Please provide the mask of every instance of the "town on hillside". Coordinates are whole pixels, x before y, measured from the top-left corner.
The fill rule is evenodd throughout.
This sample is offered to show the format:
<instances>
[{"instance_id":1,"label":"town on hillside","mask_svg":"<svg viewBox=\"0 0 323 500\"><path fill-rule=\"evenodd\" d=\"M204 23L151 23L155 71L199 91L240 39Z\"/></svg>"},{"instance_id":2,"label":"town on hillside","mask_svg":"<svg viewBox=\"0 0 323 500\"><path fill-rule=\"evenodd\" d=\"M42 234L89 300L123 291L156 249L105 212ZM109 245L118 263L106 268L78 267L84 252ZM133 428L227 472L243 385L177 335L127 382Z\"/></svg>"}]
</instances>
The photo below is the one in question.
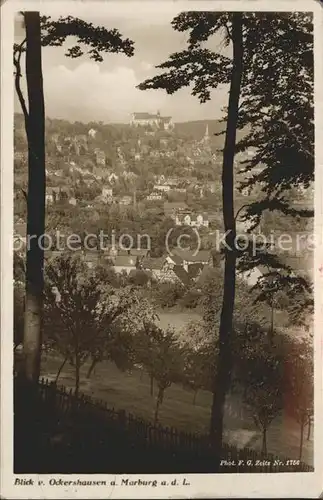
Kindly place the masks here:
<instances>
[{"instance_id":1,"label":"town on hillside","mask_svg":"<svg viewBox=\"0 0 323 500\"><path fill-rule=\"evenodd\" d=\"M221 175L222 155L219 141L212 132L221 128L218 123L192 123L192 134L183 133L181 124L174 124L172 118L150 113L140 112L132 114L129 124L119 125L72 124L48 119L46 143L47 149L46 178L46 209L52 220L48 232L54 236L56 230L78 232L81 218L83 233L110 232L110 241L101 251L97 248L87 248L82 251L82 257L89 267L98 263L113 268L115 272L134 276L139 269L146 274L148 284L152 279L164 282L178 282L183 285L194 282L204 269L205 274L214 261L214 234L224 229L221 214L222 206ZM22 115L15 115L15 238L26 243L26 205L24 195L27 155L24 149L24 135ZM167 228L173 227L186 229L197 228L199 237L198 251L192 247L191 252L175 248L176 259L168 254L164 243L159 244ZM291 218L280 221L268 216L268 223L262 223L263 230L275 230L276 237L293 224L295 236L299 231L310 234L311 226L305 221L296 222ZM301 187L292 201L305 208L310 206L313 194L313 186L305 190ZM303 248L293 245L284 255L294 261L301 270L308 255L304 256ZM251 147L243 154L236 155L235 166L237 176L241 183L248 174L243 174L243 161L255 155ZM262 191L260 186L250 194L247 187L236 193L236 207L243 206L250 197L256 200ZM152 226L161 228L163 233L154 238L155 230L151 234L151 238L139 242L135 235L150 233ZM133 242L118 245L118 235L124 233L134 235ZM54 237L51 247L46 249L46 257L56 256L64 250L56 249ZM245 233L249 225L238 219L237 226L241 233ZM199 271L190 272L192 265L199 265ZM253 284L250 273L244 273L244 277ZM113 230L117 235L112 243L111 234Z\"/></svg>"},{"instance_id":2,"label":"town on hillside","mask_svg":"<svg viewBox=\"0 0 323 500\"><path fill-rule=\"evenodd\" d=\"M55 474L100 475L124 475L209 474L211 484L215 476L242 473L316 472L314 405L314 245L314 126L313 17L311 12L228 12L180 11L182 4L164 1L159 16L145 3L145 15L120 5L120 15L112 16L110 1L100 7L100 27L82 3L65 18L30 11L18 12L15 21L14 66L15 111L13 118L13 292L4 293L4 314L10 313L13 299L13 341L4 359L13 360L14 442L14 474L49 474L56 487ZM178 493L169 485L169 497ZM186 496L193 496L187 484Z\"/></svg>"}]
</instances>

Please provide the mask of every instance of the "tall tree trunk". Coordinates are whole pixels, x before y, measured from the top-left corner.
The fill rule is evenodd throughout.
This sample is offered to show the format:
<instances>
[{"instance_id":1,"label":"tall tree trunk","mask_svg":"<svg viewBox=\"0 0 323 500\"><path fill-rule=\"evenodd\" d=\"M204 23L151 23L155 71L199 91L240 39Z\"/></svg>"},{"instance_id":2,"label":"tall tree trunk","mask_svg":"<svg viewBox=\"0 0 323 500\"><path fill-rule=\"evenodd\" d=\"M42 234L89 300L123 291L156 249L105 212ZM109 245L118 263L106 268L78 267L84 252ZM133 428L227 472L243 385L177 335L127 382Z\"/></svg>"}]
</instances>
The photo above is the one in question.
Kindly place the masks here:
<instances>
[{"instance_id":1,"label":"tall tree trunk","mask_svg":"<svg viewBox=\"0 0 323 500\"><path fill-rule=\"evenodd\" d=\"M214 380L213 391L213 397L210 426L210 435L212 443L219 454L222 447L223 425L225 398L230 385L231 373L231 344L235 293L236 263L235 243L236 231L234 208L234 161L238 116L239 101L243 67L243 46L242 23L242 12L233 13L232 28L233 56L233 65L229 97L227 124L225 142L223 154L222 191L223 216L226 235L225 263L223 293L223 299L219 330L219 351L217 369Z\"/></svg>"},{"instance_id":2,"label":"tall tree trunk","mask_svg":"<svg viewBox=\"0 0 323 500\"><path fill-rule=\"evenodd\" d=\"M158 421L158 417L160 405L162 404L163 399L164 389L163 388L159 388L158 392L158 396L157 396L155 412L154 421L154 425L156 425Z\"/></svg>"},{"instance_id":3,"label":"tall tree trunk","mask_svg":"<svg viewBox=\"0 0 323 500\"><path fill-rule=\"evenodd\" d=\"M55 384L57 384L59 377L66 363L68 358L66 357L63 361L63 362L60 367L57 374L55 381Z\"/></svg>"},{"instance_id":4,"label":"tall tree trunk","mask_svg":"<svg viewBox=\"0 0 323 500\"><path fill-rule=\"evenodd\" d=\"M153 396L154 392L154 378L150 373L150 393L151 397Z\"/></svg>"},{"instance_id":5,"label":"tall tree trunk","mask_svg":"<svg viewBox=\"0 0 323 500\"><path fill-rule=\"evenodd\" d=\"M262 448L262 452L265 456L267 453L267 428L263 428L263 437Z\"/></svg>"},{"instance_id":6,"label":"tall tree trunk","mask_svg":"<svg viewBox=\"0 0 323 500\"><path fill-rule=\"evenodd\" d=\"M40 17L39 12L25 12L26 40L26 73L29 109L27 138L28 136L28 184L27 207L27 246L26 269L26 292L25 305L24 338L25 374L29 380L37 381L40 373L40 362L42 339L43 282L43 274L44 252L40 243L45 230L45 191L46 187L45 168L45 119L41 51L40 24Z\"/></svg>"},{"instance_id":7,"label":"tall tree trunk","mask_svg":"<svg viewBox=\"0 0 323 500\"><path fill-rule=\"evenodd\" d=\"M197 395L198 391L198 389L195 389L193 395L193 404L195 407Z\"/></svg>"}]
</instances>

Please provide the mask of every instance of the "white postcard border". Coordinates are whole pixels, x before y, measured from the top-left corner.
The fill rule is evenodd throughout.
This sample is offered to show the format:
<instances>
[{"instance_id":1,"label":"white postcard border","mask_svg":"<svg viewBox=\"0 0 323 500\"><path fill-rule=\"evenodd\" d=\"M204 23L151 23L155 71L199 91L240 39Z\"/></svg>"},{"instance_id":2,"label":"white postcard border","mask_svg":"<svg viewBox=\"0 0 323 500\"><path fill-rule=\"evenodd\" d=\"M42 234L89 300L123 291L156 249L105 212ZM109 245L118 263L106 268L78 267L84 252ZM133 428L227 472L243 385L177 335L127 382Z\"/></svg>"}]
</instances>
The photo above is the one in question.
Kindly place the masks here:
<instances>
[{"instance_id":1,"label":"white postcard border","mask_svg":"<svg viewBox=\"0 0 323 500\"><path fill-rule=\"evenodd\" d=\"M30 0L16 2L9 0L1 6L1 293L1 479L1 497L6 498L175 498L243 498L271 497L290 498L318 498L322 492L322 477L323 466L322 457L323 429L320 424L322 413L322 350L323 296L322 292L323 276L319 269L323 263L323 248L322 244L323 212L323 147L323 7L322 2L315 0L258 0L194 1L144 0L140 2L134 0L80 1L61 2ZM75 11L79 17L88 10L101 9L111 9L115 12L131 9L135 15L140 15L152 7L156 13L171 8L175 10L209 10L290 11L301 10L314 12L315 38L315 151L316 155L315 176L315 232L319 236L315 254L315 431L314 461L315 473L229 474L216 474L130 475L117 477L113 475L13 475L13 423L12 418L13 396L13 357L12 340L13 322L12 265L13 261L11 242L13 231L13 81L12 53L14 13L20 10L37 10L60 13ZM103 480L120 482L122 477L133 479L156 479L160 482L164 480L169 483L175 478L181 486L146 487L96 486L49 486L50 479L75 480ZM14 486L15 477L33 479L34 486ZM182 486L184 477L190 486Z\"/></svg>"}]
</instances>

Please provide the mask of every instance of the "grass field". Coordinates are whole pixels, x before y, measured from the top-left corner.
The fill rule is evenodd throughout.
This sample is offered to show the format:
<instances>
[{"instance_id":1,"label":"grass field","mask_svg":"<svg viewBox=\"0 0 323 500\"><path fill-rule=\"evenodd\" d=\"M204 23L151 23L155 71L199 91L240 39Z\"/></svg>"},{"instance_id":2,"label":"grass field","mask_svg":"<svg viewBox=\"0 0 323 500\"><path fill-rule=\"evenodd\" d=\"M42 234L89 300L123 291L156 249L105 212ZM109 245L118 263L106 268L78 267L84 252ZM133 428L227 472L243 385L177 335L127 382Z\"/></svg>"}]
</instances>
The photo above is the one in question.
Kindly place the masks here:
<instances>
[{"instance_id":1,"label":"grass field","mask_svg":"<svg viewBox=\"0 0 323 500\"><path fill-rule=\"evenodd\" d=\"M130 372L121 372L113 363L105 362L97 366L90 379L86 378L88 366L84 366L82 370L80 391L95 398L105 401L110 408L122 409L146 420L153 421L155 406L156 389L153 397L150 396L150 381L146 373L136 368ZM197 433L208 433L212 396L209 391L198 391L195 405L193 405L193 392L185 389L181 385L173 384L165 393L164 400L159 412L159 422L165 426L172 426L182 431ZM225 421L225 442L242 447L248 446L261 451L261 434L255 426L251 415L246 412L243 419L233 415L235 410L239 410L240 402L236 397L231 396L229 403L231 410L226 410ZM296 423L281 416L275 419L268 431L268 452L280 456L297 459L299 447L299 432ZM61 360L51 356L47 356L43 358L42 371L42 377L50 379L55 379ZM66 366L59 379L59 384L69 388L74 388L74 374L72 366ZM302 460L310 465L313 465L313 437L308 441L304 439L304 448Z\"/></svg>"}]
</instances>

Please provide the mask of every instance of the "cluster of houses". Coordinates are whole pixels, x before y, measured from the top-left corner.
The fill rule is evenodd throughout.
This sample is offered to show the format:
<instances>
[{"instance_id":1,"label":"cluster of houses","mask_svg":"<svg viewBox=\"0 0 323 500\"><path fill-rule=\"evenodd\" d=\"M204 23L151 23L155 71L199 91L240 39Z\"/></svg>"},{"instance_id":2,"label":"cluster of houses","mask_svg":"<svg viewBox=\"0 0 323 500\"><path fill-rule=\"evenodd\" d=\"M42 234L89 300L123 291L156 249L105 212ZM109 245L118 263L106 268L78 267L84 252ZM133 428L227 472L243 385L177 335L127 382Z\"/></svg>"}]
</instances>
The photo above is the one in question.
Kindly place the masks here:
<instances>
[{"instance_id":1,"label":"cluster of houses","mask_svg":"<svg viewBox=\"0 0 323 500\"><path fill-rule=\"evenodd\" d=\"M137 204L136 203L136 192L132 195L114 196L113 193L113 188L109 186L103 186L101 190L101 194L95 197L93 201L94 204L105 204L109 205L114 204L125 207ZM78 204L78 200L75 197L75 189L66 187L48 187L46 190L46 205L52 205L56 203L66 203L75 206ZM88 205L88 207L93 209L93 204Z\"/></svg>"},{"instance_id":2,"label":"cluster of houses","mask_svg":"<svg viewBox=\"0 0 323 500\"><path fill-rule=\"evenodd\" d=\"M178 283L187 287L194 285L199 290L208 278L214 266L223 266L223 261L210 250L200 250L194 253L176 248L158 258L153 258L148 249L127 249L123 247L111 246L101 250L96 249L90 250L79 249L72 253L78 253L87 267L95 272L95 268L99 265L113 269L118 274L123 274L130 277L135 275L140 271L146 274L148 286L151 282L167 283ZM23 253L27 242L25 221L18 219L14 227L14 249L19 253ZM268 272L267 268L259 266L250 271L239 273L237 277L244 280L250 286L254 286L259 278ZM289 265L296 269L304 269L304 252L297 252L293 255L288 251L285 256ZM51 259L63 254L60 250L45 250L45 259ZM310 265L305 267L310 273Z\"/></svg>"},{"instance_id":3,"label":"cluster of houses","mask_svg":"<svg viewBox=\"0 0 323 500\"><path fill-rule=\"evenodd\" d=\"M207 250L202 250L193 255L189 252L176 249L171 253L158 258L152 258L148 249L127 249L112 247L103 251L94 250L80 251L79 253L89 269L94 269L99 265L110 267L118 274L123 274L130 277L135 275L139 271L146 273L148 285L153 282L167 283L178 283L188 287L194 283L201 285L210 273L210 269L214 266L211 252ZM54 250L45 252L47 258L54 258L62 253Z\"/></svg>"},{"instance_id":4,"label":"cluster of houses","mask_svg":"<svg viewBox=\"0 0 323 500\"><path fill-rule=\"evenodd\" d=\"M149 250L145 249L133 249L127 250L114 247L103 252L96 250L79 251L77 252L89 269L93 270L94 274L97 266L102 266L113 269L116 274L134 278L138 272L143 272L146 276L148 287L153 283L165 283L178 284L188 288L194 286L197 291L201 289L210 276L215 265L220 265L223 270L224 261L217 258L214 259L211 250L201 250L196 253L194 253L176 248L170 254L166 254L161 257L155 258L151 258ZM251 287L255 285L260 277L267 273L268 269L259 266L250 271L238 273L237 277L245 281L247 285ZM49 260L58 256L63 252L55 251L45 251L45 258Z\"/></svg>"},{"instance_id":5,"label":"cluster of houses","mask_svg":"<svg viewBox=\"0 0 323 500\"><path fill-rule=\"evenodd\" d=\"M164 216L173 220L176 226L188 226L200 228L204 227L209 228L210 223L217 221L218 215L205 212L197 212L189 208L185 202L164 202Z\"/></svg>"},{"instance_id":6,"label":"cluster of houses","mask_svg":"<svg viewBox=\"0 0 323 500\"><path fill-rule=\"evenodd\" d=\"M160 148L151 148L139 139L137 143L137 148L131 148L131 154L135 161L140 161L145 156L152 159L171 159L180 158L186 162L188 171L193 168L196 163L209 163L217 160L217 155L212 149L208 125L206 125L205 133L201 140L194 140L178 141L176 148L169 148L169 138L164 137L159 139ZM147 113L133 113L130 123L136 127L145 127L145 135L154 135L157 130L173 131L174 127L171 117L162 117ZM152 128L151 133L147 127Z\"/></svg>"},{"instance_id":7,"label":"cluster of houses","mask_svg":"<svg viewBox=\"0 0 323 500\"><path fill-rule=\"evenodd\" d=\"M190 176L182 177L165 177L164 175L160 175L155 177L155 183L150 193L146 197L146 201L159 201L169 199L170 196L175 197L179 195L185 196L188 192L194 192L199 198L203 198L208 194L213 194L217 191L220 193L221 187L218 181L200 181L195 177Z\"/></svg>"},{"instance_id":8,"label":"cluster of houses","mask_svg":"<svg viewBox=\"0 0 323 500\"><path fill-rule=\"evenodd\" d=\"M217 221L217 215L206 212L199 212L188 207L185 202L173 202L165 201L163 206L164 212L164 216L173 220L175 226L188 226L200 228L209 228L211 222ZM101 189L101 193L97 195L88 207L92 207L96 204L117 205L124 207L136 206L136 191L131 195L114 196L113 189L110 185L104 185ZM46 190L46 205L53 205L57 203L64 203L75 206L79 203L75 195L75 188L65 187L60 186L58 187L48 187ZM162 196L160 191L156 191L154 196ZM163 199L160 197L159 200Z\"/></svg>"},{"instance_id":9,"label":"cluster of houses","mask_svg":"<svg viewBox=\"0 0 323 500\"><path fill-rule=\"evenodd\" d=\"M46 190L45 201L46 199L46 205L50 205L52 204L66 202L70 204L71 205L77 205L77 201L74 195L74 191L69 188L65 187L66 188L58 187L48 187Z\"/></svg>"},{"instance_id":10,"label":"cluster of houses","mask_svg":"<svg viewBox=\"0 0 323 500\"><path fill-rule=\"evenodd\" d=\"M59 153L70 153L78 155L88 152L88 139L87 135L83 134L79 134L74 136L66 136L62 138L58 133L51 135L51 140L54 145L56 149Z\"/></svg>"}]
</instances>

